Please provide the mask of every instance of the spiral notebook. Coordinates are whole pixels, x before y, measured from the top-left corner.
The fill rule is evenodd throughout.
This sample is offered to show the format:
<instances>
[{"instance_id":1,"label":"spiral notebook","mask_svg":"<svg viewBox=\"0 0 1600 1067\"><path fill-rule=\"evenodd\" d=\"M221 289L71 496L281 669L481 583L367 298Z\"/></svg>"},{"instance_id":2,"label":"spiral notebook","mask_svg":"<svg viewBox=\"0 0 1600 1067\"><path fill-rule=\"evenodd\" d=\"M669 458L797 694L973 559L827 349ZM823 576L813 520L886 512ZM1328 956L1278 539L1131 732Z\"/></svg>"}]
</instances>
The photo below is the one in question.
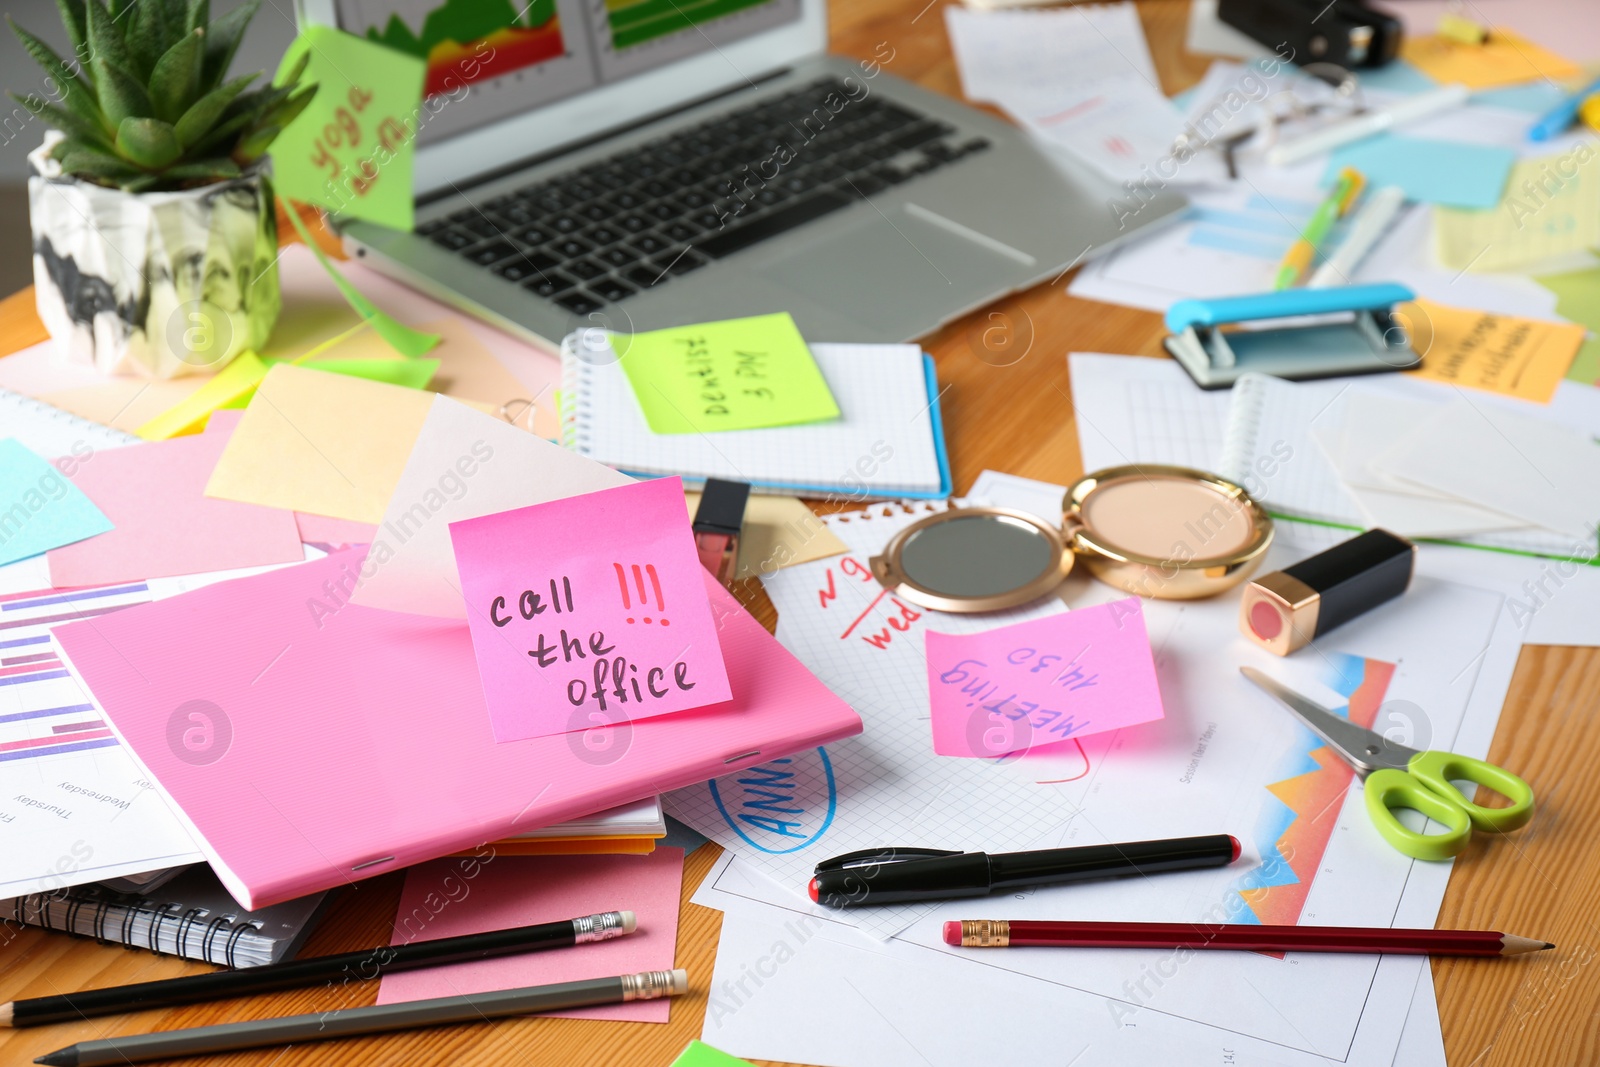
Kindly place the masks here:
<instances>
[{"instance_id":1,"label":"spiral notebook","mask_svg":"<svg viewBox=\"0 0 1600 1067\"><path fill-rule=\"evenodd\" d=\"M811 351L842 413L837 420L785 427L700 434L658 435L651 432L626 376L608 342L585 348L585 338L573 333L562 344L562 444L580 454L637 477L680 475L692 489L711 477L750 482L755 492L810 496L843 495L857 501L887 498L941 499L952 492L938 401L939 393L933 361L914 344L811 344Z\"/></svg>"},{"instance_id":2,"label":"spiral notebook","mask_svg":"<svg viewBox=\"0 0 1600 1067\"><path fill-rule=\"evenodd\" d=\"M292 959L320 916L327 894L317 893L251 912L239 907L207 865L198 863L148 895L119 892L97 883L0 902L0 919L164 954L231 967L254 967Z\"/></svg>"},{"instance_id":3,"label":"spiral notebook","mask_svg":"<svg viewBox=\"0 0 1600 1067\"><path fill-rule=\"evenodd\" d=\"M23 394L0 388L0 437L14 437L24 446L39 455L48 458L81 453L84 448L114 448L139 442L135 436L83 418Z\"/></svg>"}]
</instances>

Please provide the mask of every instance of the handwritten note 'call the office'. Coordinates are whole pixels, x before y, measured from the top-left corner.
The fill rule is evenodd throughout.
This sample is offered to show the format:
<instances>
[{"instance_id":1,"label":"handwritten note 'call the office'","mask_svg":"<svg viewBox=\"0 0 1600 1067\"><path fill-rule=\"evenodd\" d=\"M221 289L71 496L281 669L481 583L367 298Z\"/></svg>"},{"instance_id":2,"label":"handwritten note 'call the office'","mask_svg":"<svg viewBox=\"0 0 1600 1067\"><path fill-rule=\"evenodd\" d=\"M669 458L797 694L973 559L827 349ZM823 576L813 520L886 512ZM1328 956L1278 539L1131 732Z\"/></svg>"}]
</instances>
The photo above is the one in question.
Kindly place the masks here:
<instances>
[{"instance_id":1,"label":"handwritten note 'call the office'","mask_svg":"<svg viewBox=\"0 0 1600 1067\"><path fill-rule=\"evenodd\" d=\"M680 479L664 478L576 496L455 523L450 528L475 654L497 742L507 742L602 726L726 702L732 695L685 509Z\"/></svg>"},{"instance_id":2,"label":"handwritten note 'call the office'","mask_svg":"<svg viewBox=\"0 0 1600 1067\"><path fill-rule=\"evenodd\" d=\"M986 758L1067 743L1074 738L1160 719L1164 712L1139 598L1128 599L973 634L926 633L926 648L934 750L939 755Z\"/></svg>"}]
</instances>

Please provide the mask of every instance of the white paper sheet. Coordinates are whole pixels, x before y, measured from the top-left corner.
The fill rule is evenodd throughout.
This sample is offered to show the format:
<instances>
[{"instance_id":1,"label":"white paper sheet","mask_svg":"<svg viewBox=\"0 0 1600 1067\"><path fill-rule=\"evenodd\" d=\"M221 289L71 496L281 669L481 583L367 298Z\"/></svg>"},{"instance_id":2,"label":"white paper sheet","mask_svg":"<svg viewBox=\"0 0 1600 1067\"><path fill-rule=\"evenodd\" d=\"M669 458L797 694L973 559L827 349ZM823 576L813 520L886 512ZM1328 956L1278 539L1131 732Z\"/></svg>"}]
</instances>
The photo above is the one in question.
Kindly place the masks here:
<instances>
[{"instance_id":1,"label":"white paper sheet","mask_svg":"<svg viewBox=\"0 0 1600 1067\"><path fill-rule=\"evenodd\" d=\"M1044 11L975 12L955 5L945 8L946 25L965 95L970 100L1002 104L1013 93L1117 81L1130 75L1156 87L1160 84L1134 4L1083 5Z\"/></svg>"},{"instance_id":2,"label":"white paper sheet","mask_svg":"<svg viewBox=\"0 0 1600 1067\"><path fill-rule=\"evenodd\" d=\"M1055 836L1072 815L1073 805L1056 793L1016 778L995 761L941 757L933 752L922 636L927 629L960 634L1057 614L1065 608L1050 597L1009 611L967 617L917 609L882 590L866 566L894 532L940 509L938 505L881 505L824 519L848 548L847 555L787 568L763 579L779 615L778 640L864 718L864 734L665 796L667 813L739 854L782 885L798 907L808 904L803 893L819 860L858 849L898 845L963 849L980 835L998 849L1023 849ZM888 937L928 909L918 906L853 910L845 918L877 937ZM1107 734L1082 740L1089 751L1109 743Z\"/></svg>"},{"instance_id":3,"label":"white paper sheet","mask_svg":"<svg viewBox=\"0 0 1600 1067\"><path fill-rule=\"evenodd\" d=\"M1515 516L1523 521L1571 538L1574 552L1595 549L1595 526L1600 517L1600 449L1593 440L1555 422L1511 413L1460 394L1371 462L1371 466L1384 474Z\"/></svg>"}]
</instances>

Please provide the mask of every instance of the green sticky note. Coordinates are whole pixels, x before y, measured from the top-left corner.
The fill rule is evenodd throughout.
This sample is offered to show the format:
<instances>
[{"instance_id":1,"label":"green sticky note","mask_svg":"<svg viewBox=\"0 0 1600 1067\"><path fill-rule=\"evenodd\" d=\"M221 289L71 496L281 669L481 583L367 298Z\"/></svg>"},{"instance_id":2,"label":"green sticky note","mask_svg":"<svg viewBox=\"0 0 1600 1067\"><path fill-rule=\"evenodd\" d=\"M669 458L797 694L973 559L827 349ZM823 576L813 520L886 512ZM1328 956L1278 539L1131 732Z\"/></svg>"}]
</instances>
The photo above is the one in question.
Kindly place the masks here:
<instances>
[{"instance_id":1,"label":"green sticky note","mask_svg":"<svg viewBox=\"0 0 1600 1067\"><path fill-rule=\"evenodd\" d=\"M278 135L271 148L275 186L279 195L312 203L338 213L409 231L414 221L413 174L415 142L427 64L424 60L327 26L308 26L290 46L276 76L283 80L304 55L310 55L302 83L315 82L320 88L308 107Z\"/></svg>"},{"instance_id":2,"label":"green sticky note","mask_svg":"<svg viewBox=\"0 0 1600 1067\"><path fill-rule=\"evenodd\" d=\"M1556 312L1564 318L1584 325L1593 333L1600 333L1600 267L1566 273L1534 277L1537 282L1554 293L1557 297ZM1593 385L1600 382L1600 340L1591 337L1581 347L1566 375L1568 379Z\"/></svg>"},{"instance_id":3,"label":"green sticky note","mask_svg":"<svg viewBox=\"0 0 1600 1067\"><path fill-rule=\"evenodd\" d=\"M408 357L419 357L438 344L440 336L410 329L380 310L351 284L328 258L308 232L295 210L288 210L286 214L302 239L329 275L337 288L354 310L370 323L375 331L395 350Z\"/></svg>"},{"instance_id":4,"label":"green sticky note","mask_svg":"<svg viewBox=\"0 0 1600 1067\"><path fill-rule=\"evenodd\" d=\"M417 389L425 388L436 373L441 361L435 359L360 359L314 358L298 365L313 369ZM265 361L269 368L274 365L292 360L270 359Z\"/></svg>"},{"instance_id":5,"label":"green sticky note","mask_svg":"<svg viewBox=\"0 0 1600 1067\"><path fill-rule=\"evenodd\" d=\"M732 1056L698 1040L693 1040L669 1067L753 1067L749 1061Z\"/></svg>"},{"instance_id":6,"label":"green sticky note","mask_svg":"<svg viewBox=\"0 0 1600 1067\"><path fill-rule=\"evenodd\" d=\"M789 314L779 313L627 335L615 334L610 339L653 433L678 434L764 428L830 420L839 417L839 409L815 361Z\"/></svg>"}]
</instances>

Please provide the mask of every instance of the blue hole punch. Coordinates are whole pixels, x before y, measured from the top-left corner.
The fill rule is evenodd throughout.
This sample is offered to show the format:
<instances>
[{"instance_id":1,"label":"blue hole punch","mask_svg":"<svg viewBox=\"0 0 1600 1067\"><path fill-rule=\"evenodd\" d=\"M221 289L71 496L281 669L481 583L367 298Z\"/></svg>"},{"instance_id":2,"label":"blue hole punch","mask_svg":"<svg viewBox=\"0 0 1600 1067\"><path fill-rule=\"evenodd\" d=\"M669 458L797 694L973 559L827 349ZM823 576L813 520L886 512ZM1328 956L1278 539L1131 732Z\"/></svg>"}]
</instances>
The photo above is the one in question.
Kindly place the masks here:
<instances>
[{"instance_id":1,"label":"blue hole punch","mask_svg":"<svg viewBox=\"0 0 1600 1067\"><path fill-rule=\"evenodd\" d=\"M1421 359L1412 347L1409 332L1395 313L1395 305L1415 298L1411 290L1399 284L1387 283L1322 289L1294 289L1213 300L1182 300L1167 311L1165 348L1202 389L1229 388L1242 373L1253 372L1296 380L1402 370L1419 366Z\"/></svg>"}]
</instances>

